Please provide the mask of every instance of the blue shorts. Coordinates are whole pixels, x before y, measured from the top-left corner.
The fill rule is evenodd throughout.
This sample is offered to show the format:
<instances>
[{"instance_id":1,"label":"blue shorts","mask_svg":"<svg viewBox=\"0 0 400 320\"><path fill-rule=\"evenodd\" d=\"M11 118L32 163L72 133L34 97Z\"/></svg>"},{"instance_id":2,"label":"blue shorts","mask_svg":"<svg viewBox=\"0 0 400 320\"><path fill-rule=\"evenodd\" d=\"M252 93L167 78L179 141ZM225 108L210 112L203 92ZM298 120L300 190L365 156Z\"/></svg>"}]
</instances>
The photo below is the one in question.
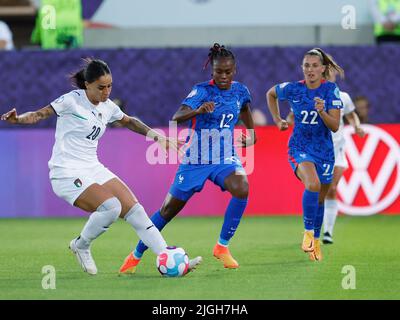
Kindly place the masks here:
<instances>
[{"instance_id":1,"label":"blue shorts","mask_svg":"<svg viewBox=\"0 0 400 320\"><path fill-rule=\"evenodd\" d=\"M225 164L199 164L195 165L185 164L181 164L179 167L172 185L169 192L173 197L186 202L195 192L200 192L203 188L206 180L210 180L221 188L222 191L225 191L224 184L225 179L233 172L238 171L246 172L239 160L237 163Z\"/></svg>"},{"instance_id":2,"label":"blue shorts","mask_svg":"<svg viewBox=\"0 0 400 320\"><path fill-rule=\"evenodd\" d=\"M335 161L325 161L317 160L310 155L303 152L294 151L290 150L289 153L289 162L296 175L296 170L299 164L303 162L310 162L314 163L321 184L331 184L333 177L334 165Z\"/></svg>"}]
</instances>

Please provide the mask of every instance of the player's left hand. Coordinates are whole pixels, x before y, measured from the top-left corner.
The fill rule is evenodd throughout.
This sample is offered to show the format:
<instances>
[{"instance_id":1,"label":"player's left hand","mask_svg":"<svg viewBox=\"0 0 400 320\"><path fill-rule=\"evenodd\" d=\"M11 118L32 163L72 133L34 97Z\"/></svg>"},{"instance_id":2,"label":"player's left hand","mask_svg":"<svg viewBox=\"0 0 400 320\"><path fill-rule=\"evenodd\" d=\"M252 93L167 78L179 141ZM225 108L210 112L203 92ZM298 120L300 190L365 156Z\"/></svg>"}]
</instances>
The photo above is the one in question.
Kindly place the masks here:
<instances>
[{"instance_id":1,"label":"player's left hand","mask_svg":"<svg viewBox=\"0 0 400 320\"><path fill-rule=\"evenodd\" d=\"M320 113L325 110L325 101L322 99L318 97L316 97L314 98L315 104L314 108L316 109L318 113Z\"/></svg>"},{"instance_id":2,"label":"player's left hand","mask_svg":"<svg viewBox=\"0 0 400 320\"><path fill-rule=\"evenodd\" d=\"M247 135L242 132L240 137L237 140L237 141L239 144L234 145L237 147L243 148L251 146L255 144L257 140L255 134L253 134L249 136Z\"/></svg>"},{"instance_id":3,"label":"player's left hand","mask_svg":"<svg viewBox=\"0 0 400 320\"><path fill-rule=\"evenodd\" d=\"M355 129L355 131L356 135L357 135L362 138L365 136L365 132L360 126L356 126Z\"/></svg>"},{"instance_id":4,"label":"player's left hand","mask_svg":"<svg viewBox=\"0 0 400 320\"><path fill-rule=\"evenodd\" d=\"M168 137L159 137L158 140L158 142L165 151L168 152L169 150L173 150L177 152L180 157L182 157L184 156L184 152L181 148L182 146L185 142L185 140L181 139L172 138Z\"/></svg>"}]
</instances>

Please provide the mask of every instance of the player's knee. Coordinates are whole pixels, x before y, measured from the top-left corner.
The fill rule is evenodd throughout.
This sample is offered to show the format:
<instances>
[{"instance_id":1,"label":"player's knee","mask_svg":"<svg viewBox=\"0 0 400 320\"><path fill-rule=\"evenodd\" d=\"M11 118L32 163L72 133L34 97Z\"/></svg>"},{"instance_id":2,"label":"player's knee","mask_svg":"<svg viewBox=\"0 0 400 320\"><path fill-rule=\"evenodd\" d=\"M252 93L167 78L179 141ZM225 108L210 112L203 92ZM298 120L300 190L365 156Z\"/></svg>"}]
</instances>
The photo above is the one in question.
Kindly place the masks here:
<instances>
[{"instance_id":1,"label":"player's knee","mask_svg":"<svg viewBox=\"0 0 400 320\"><path fill-rule=\"evenodd\" d=\"M239 184L230 190L233 197L243 199L248 198L249 190L248 182L246 181Z\"/></svg>"},{"instance_id":2,"label":"player's knee","mask_svg":"<svg viewBox=\"0 0 400 320\"><path fill-rule=\"evenodd\" d=\"M305 186L306 189L313 192L320 192L321 186L320 182L318 181L306 181Z\"/></svg>"},{"instance_id":3,"label":"player's knee","mask_svg":"<svg viewBox=\"0 0 400 320\"><path fill-rule=\"evenodd\" d=\"M331 185L327 193L326 198L331 199L335 199L336 197L337 191L337 187L332 185Z\"/></svg>"},{"instance_id":4,"label":"player's knee","mask_svg":"<svg viewBox=\"0 0 400 320\"><path fill-rule=\"evenodd\" d=\"M122 207L121 203L120 202L116 197L112 197L103 202L97 209L97 211L102 213L107 217L108 217L110 221L109 222L110 224L116 221L121 213Z\"/></svg>"}]
</instances>

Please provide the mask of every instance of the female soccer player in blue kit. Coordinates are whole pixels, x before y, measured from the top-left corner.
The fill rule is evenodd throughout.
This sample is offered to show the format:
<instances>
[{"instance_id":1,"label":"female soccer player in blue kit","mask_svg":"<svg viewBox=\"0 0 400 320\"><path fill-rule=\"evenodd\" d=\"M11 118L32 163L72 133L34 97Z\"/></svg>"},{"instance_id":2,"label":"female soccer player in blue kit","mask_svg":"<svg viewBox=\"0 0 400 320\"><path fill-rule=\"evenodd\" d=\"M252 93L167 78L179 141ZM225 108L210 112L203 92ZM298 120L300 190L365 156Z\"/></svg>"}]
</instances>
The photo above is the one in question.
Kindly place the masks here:
<instances>
[{"instance_id":1,"label":"female soccer player in blue kit","mask_svg":"<svg viewBox=\"0 0 400 320\"><path fill-rule=\"evenodd\" d=\"M329 77L330 72L336 71L343 75L343 69L327 54L318 47L307 52L303 59L302 68L305 79L298 82L288 82L277 85L269 89L266 95L268 106L274 121L280 130L285 130L289 127L287 121L282 119L279 110L278 100L288 100L294 115L294 128L289 143L289 161L296 175L303 183L305 187L302 200L304 225L305 231L301 248L310 255L310 260L322 261L322 255L319 238L324 214L324 200L332 180L335 160L331 131L337 132L340 122L340 111L342 104L336 84L325 80Z\"/></svg>"},{"instance_id":2,"label":"female soccer player in blue kit","mask_svg":"<svg viewBox=\"0 0 400 320\"><path fill-rule=\"evenodd\" d=\"M254 130L254 124L250 108L251 98L247 87L240 83L232 81L236 71L235 57L232 52L217 44L210 48L206 65L210 62L212 69L212 80L195 85L172 119L179 123L190 120L190 127L191 132L186 141L187 150L185 160L180 165L168 194L160 210L150 218L159 230L163 229L168 222L180 212L195 192L201 192L206 180L210 180L224 191L230 192L232 197L226 210L223 224L219 239L213 250L213 254L216 258L221 260L225 268L238 268L239 264L232 256L228 248L228 244L239 224L246 207L249 189L247 177L233 145L233 131L236 123L240 118L246 127L252 133L250 137L242 137L241 142L242 147L253 145L256 141ZM120 273L135 273L137 265L147 248L141 240L135 250L128 255L120 269ZM193 258L189 268L193 268L201 261Z\"/></svg>"}]
</instances>

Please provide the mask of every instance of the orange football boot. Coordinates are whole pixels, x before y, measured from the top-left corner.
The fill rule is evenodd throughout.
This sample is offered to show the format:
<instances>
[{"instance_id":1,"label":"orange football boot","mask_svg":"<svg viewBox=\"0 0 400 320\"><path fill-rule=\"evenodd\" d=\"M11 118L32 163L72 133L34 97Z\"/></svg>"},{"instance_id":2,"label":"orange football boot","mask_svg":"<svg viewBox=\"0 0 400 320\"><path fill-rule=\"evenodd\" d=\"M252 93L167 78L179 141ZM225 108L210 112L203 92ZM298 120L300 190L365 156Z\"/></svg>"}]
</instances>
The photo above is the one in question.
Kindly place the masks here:
<instances>
[{"instance_id":1,"label":"orange football boot","mask_svg":"<svg viewBox=\"0 0 400 320\"><path fill-rule=\"evenodd\" d=\"M125 258L124 262L120 268L119 271L120 274L133 274L136 272L136 268L139 263L141 259L138 259L133 256L133 253L131 253Z\"/></svg>"},{"instance_id":2,"label":"orange football boot","mask_svg":"<svg viewBox=\"0 0 400 320\"><path fill-rule=\"evenodd\" d=\"M239 267L239 265L237 261L233 258L228 248L217 243L213 249L213 253L214 257L215 257L223 262L225 268L227 268L234 269Z\"/></svg>"},{"instance_id":3,"label":"orange football boot","mask_svg":"<svg viewBox=\"0 0 400 320\"><path fill-rule=\"evenodd\" d=\"M313 231L305 231L304 234L302 245L302 247L301 247L304 252L310 252L314 251L314 235Z\"/></svg>"},{"instance_id":4,"label":"orange football boot","mask_svg":"<svg viewBox=\"0 0 400 320\"><path fill-rule=\"evenodd\" d=\"M319 239L315 239L314 242L314 251L309 253L310 260L315 261L321 261L322 259L322 253L320 241Z\"/></svg>"}]
</instances>

